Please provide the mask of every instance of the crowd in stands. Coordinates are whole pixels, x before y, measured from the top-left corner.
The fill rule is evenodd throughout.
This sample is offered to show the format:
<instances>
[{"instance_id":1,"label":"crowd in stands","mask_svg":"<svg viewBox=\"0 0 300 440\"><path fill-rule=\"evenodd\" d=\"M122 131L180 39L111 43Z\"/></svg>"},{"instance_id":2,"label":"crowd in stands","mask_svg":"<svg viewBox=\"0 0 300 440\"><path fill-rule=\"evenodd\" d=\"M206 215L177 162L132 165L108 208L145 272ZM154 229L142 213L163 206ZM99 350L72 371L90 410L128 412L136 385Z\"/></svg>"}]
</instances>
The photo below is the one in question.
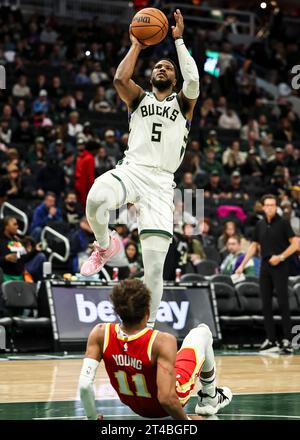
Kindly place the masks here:
<instances>
[{"instance_id":1,"label":"crowd in stands","mask_svg":"<svg viewBox=\"0 0 300 440\"><path fill-rule=\"evenodd\" d=\"M26 270L35 281L41 277L40 266L46 257L39 244L43 227L48 225L68 236L71 244L70 272L77 273L95 238L84 216L86 197L94 179L116 165L126 149L128 140L127 109L117 95L112 82L117 66L129 48L128 29L116 24L102 24L99 18L88 21L64 23L53 17L23 16L20 11L0 8L0 64L6 67L7 79L6 90L0 90L0 206L6 201L25 211L30 220L28 237L18 238L16 220L13 216L4 220L0 240L0 266L8 277L23 276ZM165 266L165 279L174 279L177 266L184 272L197 271L197 266L204 260L215 260L220 271L227 274L233 273L247 247L255 225L263 214L259 199L265 193L275 194L279 198L280 213L290 220L296 234L300 235L300 119L288 97L299 97L298 91L290 89L288 72L299 60L299 39L290 41L282 30L280 39L274 29L267 39L245 46L235 47L226 40L226 35L214 38L209 33L186 25L185 40L198 64L201 77L201 95L197 105L185 157L174 178L180 191L204 188L205 219L195 219L191 213L185 213L175 226L174 237ZM125 253L113 264L124 269L123 276L141 274L142 263L136 219L122 226L120 219L112 225L119 234ZM137 65L135 79L144 89L149 89L149 80L155 60L164 57L177 58L173 42L169 36L162 44L143 51ZM219 78L212 76L204 71L205 49L217 50L222 53ZM279 96L277 100L258 87L256 66L264 70L278 88ZM6 242L19 243L23 250L17 260L4 250ZM249 275L257 274L257 262L252 260L247 268ZM292 271L300 270L299 254L293 258ZM34 259L33 269L27 264Z\"/></svg>"}]
</instances>

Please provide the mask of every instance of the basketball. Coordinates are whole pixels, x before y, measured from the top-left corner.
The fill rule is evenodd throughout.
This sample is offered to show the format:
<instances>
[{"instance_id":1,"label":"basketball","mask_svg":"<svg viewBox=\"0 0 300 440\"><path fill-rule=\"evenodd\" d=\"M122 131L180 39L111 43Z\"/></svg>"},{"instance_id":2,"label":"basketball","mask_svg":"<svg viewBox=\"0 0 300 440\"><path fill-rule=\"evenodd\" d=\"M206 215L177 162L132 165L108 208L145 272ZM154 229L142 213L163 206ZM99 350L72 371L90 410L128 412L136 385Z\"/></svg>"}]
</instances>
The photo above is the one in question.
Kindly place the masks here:
<instances>
[{"instance_id":1,"label":"basketball","mask_svg":"<svg viewBox=\"0 0 300 440\"><path fill-rule=\"evenodd\" d=\"M130 25L130 29L132 33L142 44L147 46L159 44L166 36L168 32L168 22L167 18L163 12L158 9L154 8L145 8L141 10L134 16Z\"/></svg>"}]
</instances>

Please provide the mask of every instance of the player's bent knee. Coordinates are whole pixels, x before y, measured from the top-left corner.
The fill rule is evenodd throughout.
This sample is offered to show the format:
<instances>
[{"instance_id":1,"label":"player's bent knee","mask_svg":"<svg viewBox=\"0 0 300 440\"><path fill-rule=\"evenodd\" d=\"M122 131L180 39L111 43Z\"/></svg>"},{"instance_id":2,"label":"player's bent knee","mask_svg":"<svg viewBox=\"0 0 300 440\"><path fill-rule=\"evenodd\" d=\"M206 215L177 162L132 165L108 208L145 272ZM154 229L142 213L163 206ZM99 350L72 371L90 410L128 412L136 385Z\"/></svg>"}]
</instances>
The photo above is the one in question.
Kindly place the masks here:
<instances>
[{"instance_id":1,"label":"player's bent knee","mask_svg":"<svg viewBox=\"0 0 300 440\"><path fill-rule=\"evenodd\" d=\"M201 332L205 337L210 339L211 341L213 338L212 333L210 329L206 324L202 323L196 328L201 331Z\"/></svg>"}]
</instances>

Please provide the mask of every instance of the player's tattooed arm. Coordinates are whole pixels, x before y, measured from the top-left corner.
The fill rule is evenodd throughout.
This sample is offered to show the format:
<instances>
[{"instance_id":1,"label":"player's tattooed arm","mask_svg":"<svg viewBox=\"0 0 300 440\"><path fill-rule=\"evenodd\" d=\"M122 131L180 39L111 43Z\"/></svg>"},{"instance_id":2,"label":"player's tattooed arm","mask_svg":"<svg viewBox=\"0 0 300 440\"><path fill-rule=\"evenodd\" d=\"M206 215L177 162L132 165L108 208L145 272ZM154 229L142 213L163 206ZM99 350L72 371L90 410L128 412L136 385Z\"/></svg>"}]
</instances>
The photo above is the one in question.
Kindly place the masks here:
<instances>
[{"instance_id":1,"label":"player's tattooed arm","mask_svg":"<svg viewBox=\"0 0 300 440\"><path fill-rule=\"evenodd\" d=\"M114 79L114 85L121 99L127 104L129 111L133 109L135 102L140 98L143 93L143 89L132 80L134 70L140 51L145 48L130 32L131 46L127 54L121 62L118 67L115 74Z\"/></svg>"}]
</instances>

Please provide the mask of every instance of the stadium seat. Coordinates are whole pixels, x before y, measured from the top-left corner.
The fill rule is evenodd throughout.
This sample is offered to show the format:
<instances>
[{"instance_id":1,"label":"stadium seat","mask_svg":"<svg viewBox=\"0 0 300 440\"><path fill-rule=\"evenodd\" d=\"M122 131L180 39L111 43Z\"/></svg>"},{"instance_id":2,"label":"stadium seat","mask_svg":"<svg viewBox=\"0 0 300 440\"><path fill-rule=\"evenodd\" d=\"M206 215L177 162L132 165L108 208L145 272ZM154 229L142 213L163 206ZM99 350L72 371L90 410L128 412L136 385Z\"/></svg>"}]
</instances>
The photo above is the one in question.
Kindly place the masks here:
<instances>
[{"instance_id":1,"label":"stadium seat","mask_svg":"<svg viewBox=\"0 0 300 440\"><path fill-rule=\"evenodd\" d=\"M20 281L5 281L2 285L4 299L6 308L8 309L12 323L12 338L16 349L22 351L30 351L44 349L50 349L51 345L50 341L52 340L51 323L50 318L46 317L28 316L24 316L25 311L31 311L34 316L33 311L37 309L36 284Z\"/></svg>"},{"instance_id":2,"label":"stadium seat","mask_svg":"<svg viewBox=\"0 0 300 440\"><path fill-rule=\"evenodd\" d=\"M220 282L213 282L212 284L216 297L219 315L229 315L229 316L241 314L242 312L234 287L229 285L228 283Z\"/></svg>"},{"instance_id":3,"label":"stadium seat","mask_svg":"<svg viewBox=\"0 0 300 440\"><path fill-rule=\"evenodd\" d=\"M199 274L192 273L188 273L181 276L180 283L193 282L200 282L207 281L205 277Z\"/></svg>"},{"instance_id":4,"label":"stadium seat","mask_svg":"<svg viewBox=\"0 0 300 440\"><path fill-rule=\"evenodd\" d=\"M231 278L230 275L221 274L217 274L210 277L210 281L214 283L218 282L225 283L233 287L233 283Z\"/></svg>"},{"instance_id":5,"label":"stadium seat","mask_svg":"<svg viewBox=\"0 0 300 440\"><path fill-rule=\"evenodd\" d=\"M206 276L210 276L216 274L218 270L218 265L215 261L211 260L203 260L205 261L201 261L196 267L196 270L198 274Z\"/></svg>"},{"instance_id":6,"label":"stadium seat","mask_svg":"<svg viewBox=\"0 0 300 440\"><path fill-rule=\"evenodd\" d=\"M251 315L262 315L262 302L260 294L259 284L257 283L246 281L238 284L235 287L240 303L244 312Z\"/></svg>"}]
</instances>

